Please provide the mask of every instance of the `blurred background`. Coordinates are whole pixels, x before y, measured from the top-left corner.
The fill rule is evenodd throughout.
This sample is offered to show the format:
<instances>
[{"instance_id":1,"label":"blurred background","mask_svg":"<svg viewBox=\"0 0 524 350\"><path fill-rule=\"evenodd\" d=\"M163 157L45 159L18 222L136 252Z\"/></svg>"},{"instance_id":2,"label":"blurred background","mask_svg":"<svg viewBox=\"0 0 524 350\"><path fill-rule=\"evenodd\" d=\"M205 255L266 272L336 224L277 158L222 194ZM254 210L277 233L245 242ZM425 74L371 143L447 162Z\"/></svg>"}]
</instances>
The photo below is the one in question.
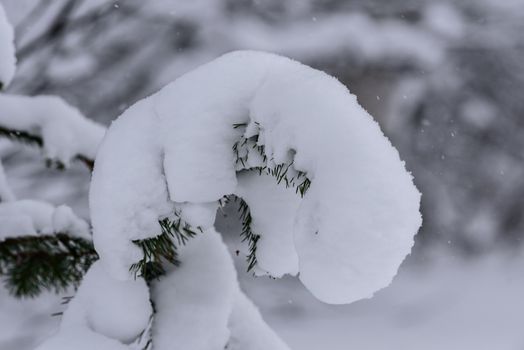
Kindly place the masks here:
<instances>
[{"instance_id":1,"label":"blurred background","mask_svg":"<svg viewBox=\"0 0 524 350\"><path fill-rule=\"evenodd\" d=\"M423 224L412 255L406 261L394 283L371 299L342 307L325 306L314 299L291 277L278 282L241 274L243 285L273 326L294 349L524 349L524 273L524 0L203 0L0 0L15 28L18 68L8 93L31 95L49 94L60 95L90 118L107 125L129 106L188 71L227 52L241 48L269 51L289 56L339 78L375 118L400 153L422 194ZM89 173L79 164L64 172L46 168L36 151L14 146L2 152L4 166L11 185L20 198L38 198L71 205L81 216L88 217L87 200ZM39 299L14 303L3 291L0 297L0 322L8 328L0 337L0 349L30 349L57 326L57 317L48 316L61 308L58 297L49 295ZM229 233L239 229L220 217L218 225Z\"/></svg>"}]
</instances>

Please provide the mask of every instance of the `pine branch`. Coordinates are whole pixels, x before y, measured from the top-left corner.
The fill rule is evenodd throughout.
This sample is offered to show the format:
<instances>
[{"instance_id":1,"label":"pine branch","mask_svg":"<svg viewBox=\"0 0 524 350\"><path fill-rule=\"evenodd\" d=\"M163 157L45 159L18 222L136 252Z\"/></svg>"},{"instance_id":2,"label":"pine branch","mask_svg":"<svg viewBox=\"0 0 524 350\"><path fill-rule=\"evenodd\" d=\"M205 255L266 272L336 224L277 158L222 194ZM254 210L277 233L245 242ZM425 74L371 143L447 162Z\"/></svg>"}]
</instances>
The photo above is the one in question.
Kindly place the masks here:
<instances>
[{"instance_id":1,"label":"pine branch","mask_svg":"<svg viewBox=\"0 0 524 350\"><path fill-rule=\"evenodd\" d=\"M84 275L92 264L98 257L91 241L64 233L46 235L10 237L0 242L0 276L4 278L4 283L10 293L17 297L35 297L44 291L63 292L72 286L76 288ZM203 232L200 228L193 229L190 225L181 219L179 214L175 213L176 219L172 221L166 218L159 221L162 233L155 237L143 240L132 241L141 248L144 254L142 259L130 267L130 271L134 272L136 277L143 277L147 282L158 278L165 273L164 263L170 263L178 267L179 264L176 247L186 244L188 240L196 235L198 231Z\"/></svg>"},{"instance_id":2,"label":"pine branch","mask_svg":"<svg viewBox=\"0 0 524 350\"><path fill-rule=\"evenodd\" d=\"M301 195L302 198L305 195L311 184L311 182L307 177L307 173L295 170L293 161L286 163L278 164L274 166L268 166L267 163L268 158L265 152L265 146L257 144L259 135L254 135L254 136L247 138L243 136L236 142L233 144L232 148L235 158L235 163L238 167L240 165L247 170L255 170L259 172L259 175L265 174L273 176L276 180L278 184L284 183L286 187L292 187L296 189L296 193ZM259 157L261 157L264 164L263 166L247 167L249 156L255 151ZM245 128L248 124L242 123L238 124L233 124L233 129L241 128Z\"/></svg>"},{"instance_id":3,"label":"pine branch","mask_svg":"<svg viewBox=\"0 0 524 350\"><path fill-rule=\"evenodd\" d=\"M238 201L238 208L239 218L242 224L241 234L242 242L246 242L247 240L249 252L246 257L247 265L248 263L247 272L252 271L257 264L256 252L258 240L260 239L260 235L257 234L251 229L252 219L249 207L247 203L241 198L235 195L227 195L220 201L220 205L223 206L232 201L236 203Z\"/></svg>"},{"instance_id":4,"label":"pine branch","mask_svg":"<svg viewBox=\"0 0 524 350\"><path fill-rule=\"evenodd\" d=\"M53 235L27 236L9 238L0 242L0 276L4 277L6 285L11 294L20 297L33 297L45 290L60 292L71 286L77 286L89 267L98 257L91 242L81 238L69 236L65 232ZM150 281L157 278L165 273L165 264L169 263L176 266L180 264L177 253L177 247L184 245L202 229L193 228L181 218L180 213L175 212L175 220L166 218L159 221L161 233L154 238L132 241L143 250L143 258L129 268L133 273ZM273 176L279 184L283 182L287 187L293 186L300 195L304 196L311 183L304 172L295 171L292 160L289 164L281 164L270 167L266 165L247 169ZM247 258L249 272L257 265L256 253L257 245L260 235L251 230L252 219L248 204L240 198L239 213L242 224L242 240L248 242L249 252ZM258 135L248 138L242 137L233 147L237 163L246 166L250 152L256 152L267 165L267 158L264 147L257 145ZM0 135L33 146L43 147L43 138L25 131L11 130L0 126ZM93 165L93 161L79 154L76 158L85 163L90 169ZM234 197L235 201L239 198L233 195L224 197L223 204ZM235 128L245 127L245 124L237 124Z\"/></svg>"},{"instance_id":5,"label":"pine branch","mask_svg":"<svg viewBox=\"0 0 524 350\"><path fill-rule=\"evenodd\" d=\"M251 271L257 264L257 260L256 255L258 239L259 240L261 236L253 232L251 228L252 219L249 207L246 202L242 199L240 199L239 208L240 219L242 222L242 233L241 231L242 242L247 241L248 243L249 252L246 258L248 264L247 271Z\"/></svg>"},{"instance_id":6,"label":"pine branch","mask_svg":"<svg viewBox=\"0 0 524 350\"><path fill-rule=\"evenodd\" d=\"M64 232L51 235L31 236L24 236L8 238L0 242L0 276L4 276L4 283L10 293L17 297L32 297L36 296L45 290L57 292L65 291L70 286L78 286L83 276L93 262L97 260L98 256L91 242L82 238L70 236Z\"/></svg>"},{"instance_id":7,"label":"pine branch","mask_svg":"<svg viewBox=\"0 0 524 350\"><path fill-rule=\"evenodd\" d=\"M177 253L177 246L181 246L186 244L188 240L196 235L198 231L202 232L201 228L197 227L196 229L192 228L187 222L183 221L178 212L175 212L176 219L172 221L166 217L159 221L162 233L155 237L142 240L138 240L132 241L142 249L143 253L143 258L136 263L131 265L130 270L137 276L143 277L147 282L158 278L165 273L164 263L169 263L176 266L180 265Z\"/></svg>"},{"instance_id":8,"label":"pine branch","mask_svg":"<svg viewBox=\"0 0 524 350\"><path fill-rule=\"evenodd\" d=\"M35 146L40 148L44 148L44 142L41 136L35 135L23 130L10 129L0 126L0 137L5 137L12 141L18 142L30 146ZM77 155L75 159L85 164L88 169L92 171L94 166L94 160L87 157L83 155ZM49 167L54 167L59 169L63 169L65 168L64 164L56 160L52 160L48 159L45 164Z\"/></svg>"},{"instance_id":9,"label":"pine branch","mask_svg":"<svg viewBox=\"0 0 524 350\"><path fill-rule=\"evenodd\" d=\"M6 137L12 141L15 141L31 146L43 147L43 140L41 137L33 135L27 132L22 130L18 130L10 129L0 126L0 136Z\"/></svg>"}]
</instances>

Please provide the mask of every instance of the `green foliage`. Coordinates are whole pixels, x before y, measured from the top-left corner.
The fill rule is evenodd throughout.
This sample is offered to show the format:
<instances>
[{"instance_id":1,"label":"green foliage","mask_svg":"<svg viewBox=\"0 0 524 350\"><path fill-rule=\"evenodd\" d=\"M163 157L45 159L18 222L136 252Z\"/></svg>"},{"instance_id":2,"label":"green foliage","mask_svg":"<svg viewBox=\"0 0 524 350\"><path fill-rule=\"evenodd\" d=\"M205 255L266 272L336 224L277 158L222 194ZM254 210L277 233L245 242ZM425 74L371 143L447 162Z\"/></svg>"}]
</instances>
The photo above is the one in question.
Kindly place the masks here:
<instances>
[{"instance_id":1,"label":"green foliage","mask_svg":"<svg viewBox=\"0 0 524 350\"><path fill-rule=\"evenodd\" d=\"M148 281L158 278L165 273L164 263L170 263L178 267L179 263L176 247L186 244L188 240L196 235L198 231L202 232L201 228L197 227L196 229L192 228L188 223L183 221L179 213L175 213L176 218L172 221L166 217L159 221L162 233L152 238L132 241L142 249L143 254L143 258L130 266L130 271L136 275L142 277Z\"/></svg>"},{"instance_id":2,"label":"green foliage","mask_svg":"<svg viewBox=\"0 0 524 350\"><path fill-rule=\"evenodd\" d=\"M71 286L77 287L83 276L98 257L91 241L69 235L65 233L47 235L10 237L0 242L0 274L8 291L16 297L34 297L45 291L62 292ZM194 229L178 216L173 222L166 218L159 221L162 233L155 237L133 242L143 250L143 258L129 268L137 277L143 277L147 282L158 278L165 273L164 264L168 262L178 267L179 263L175 247L183 245L201 229Z\"/></svg>"},{"instance_id":3,"label":"green foliage","mask_svg":"<svg viewBox=\"0 0 524 350\"><path fill-rule=\"evenodd\" d=\"M311 181L307 177L306 173L295 169L292 158L288 163L279 164L272 166L267 166L268 160L264 146L258 144L259 135L255 135L248 138L241 136L239 140L233 144L232 148L235 158L235 163L237 167L241 165L244 170L257 170L261 176L262 173L273 176L279 184L283 183L287 187L291 187L295 188L297 193L303 197L311 185ZM248 158L254 154L261 159L263 165L251 167L248 167ZM233 129L245 128L248 124L234 124Z\"/></svg>"},{"instance_id":4,"label":"green foliage","mask_svg":"<svg viewBox=\"0 0 524 350\"><path fill-rule=\"evenodd\" d=\"M59 292L65 291L70 286L77 286L85 273L98 256L91 242L82 238L74 237L64 233L36 236L24 236L8 238L0 242L0 274L3 278L6 287L11 294L17 297L33 297L45 290Z\"/></svg>"}]
</instances>

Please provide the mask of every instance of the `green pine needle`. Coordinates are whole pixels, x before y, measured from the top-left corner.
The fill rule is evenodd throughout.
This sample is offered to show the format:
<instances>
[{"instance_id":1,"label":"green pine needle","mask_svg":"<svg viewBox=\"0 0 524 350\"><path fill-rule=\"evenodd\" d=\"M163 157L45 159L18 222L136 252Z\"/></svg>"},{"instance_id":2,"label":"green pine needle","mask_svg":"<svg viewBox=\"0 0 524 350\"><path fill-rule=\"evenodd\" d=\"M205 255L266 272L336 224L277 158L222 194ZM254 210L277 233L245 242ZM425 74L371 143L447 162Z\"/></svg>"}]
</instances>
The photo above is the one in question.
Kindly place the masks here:
<instances>
[{"instance_id":1,"label":"green pine needle","mask_svg":"<svg viewBox=\"0 0 524 350\"><path fill-rule=\"evenodd\" d=\"M27 132L22 130L9 129L2 126L0 126L0 137L4 137L12 141L21 143L30 146L34 146L40 148L44 148L44 142L42 137ZM46 166L52 168L60 169L61 170L65 169L65 165L58 160L54 159L46 159ZM77 155L75 159L85 164L89 170L93 170L94 164L94 160L88 158L83 155Z\"/></svg>"},{"instance_id":2,"label":"green pine needle","mask_svg":"<svg viewBox=\"0 0 524 350\"><path fill-rule=\"evenodd\" d=\"M143 253L143 258L139 261L131 265L130 271L134 273L136 277L142 277L148 281L157 279L165 273L164 263L169 263L175 266L179 266L180 262L177 254L176 247L181 246L186 244L188 240L196 235L197 231L202 232L201 228L194 229L187 223L182 220L179 213L175 213L176 219L172 221L166 217L159 221L162 233L154 237L142 240L138 240L132 241L142 249Z\"/></svg>"},{"instance_id":3,"label":"green pine needle","mask_svg":"<svg viewBox=\"0 0 524 350\"><path fill-rule=\"evenodd\" d=\"M4 283L8 291L16 297L33 297L45 291L63 292L71 286L78 286L83 276L93 262L97 260L98 256L91 242L82 238L74 237L64 233L59 233L51 235L31 236L24 236L8 238L0 242L0 275L4 277Z\"/></svg>"}]
</instances>

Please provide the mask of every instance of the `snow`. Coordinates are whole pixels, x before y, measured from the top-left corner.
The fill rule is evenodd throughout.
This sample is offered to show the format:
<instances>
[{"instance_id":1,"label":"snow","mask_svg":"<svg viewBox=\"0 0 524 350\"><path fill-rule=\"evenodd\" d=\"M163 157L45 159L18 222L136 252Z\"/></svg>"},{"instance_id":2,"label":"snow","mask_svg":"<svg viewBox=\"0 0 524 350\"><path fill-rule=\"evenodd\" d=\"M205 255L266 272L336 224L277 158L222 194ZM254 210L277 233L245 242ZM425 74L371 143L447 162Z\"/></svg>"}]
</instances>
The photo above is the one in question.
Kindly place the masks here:
<instances>
[{"instance_id":1,"label":"snow","mask_svg":"<svg viewBox=\"0 0 524 350\"><path fill-rule=\"evenodd\" d=\"M85 220L78 218L69 206L65 205L61 205L56 207L52 215L52 220L53 224L54 232L66 232L70 233L79 237L86 238L90 239L91 235L90 234L89 226Z\"/></svg>"},{"instance_id":2,"label":"snow","mask_svg":"<svg viewBox=\"0 0 524 350\"><path fill-rule=\"evenodd\" d=\"M264 321L259 311L253 303L246 296L243 292L238 289L236 295L231 315L229 321L228 326L231 332L231 336L227 345L227 350L263 350L267 349L276 350L289 350L289 347L284 343L282 339L275 334Z\"/></svg>"},{"instance_id":3,"label":"snow","mask_svg":"<svg viewBox=\"0 0 524 350\"><path fill-rule=\"evenodd\" d=\"M182 349L203 350L223 349L229 338L228 320L232 308L235 292L238 287L236 279L236 272L231 258L219 234L212 228L189 240L187 244L179 249L180 268L175 268L159 281L153 284L152 291L152 297L155 302L156 311L153 326L153 336L154 348L160 350L169 350L173 348L173 344Z\"/></svg>"},{"instance_id":4,"label":"snow","mask_svg":"<svg viewBox=\"0 0 524 350\"><path fill-rule=\"evenodd\" d=\"M213 227L218 206L218 202L214 202L206 203L177 203L175 207L180 213L180 217L183 217L186 223L193 227L198 227L203 230Z\"/></svg>"},{"instance_id":5,"label":"snow","mask_svg":"<svg viewBox=\"0 0 524 350\"><path fill-rule=\"evenodd\" d=\"M51 159L56 159L67 165L75 156L82 156L89 159L94 159L99 144L104 136L105 127L86 118L76 109L57 96L36 96L32 97L18 95L0 94L0 125L5 128L28 132L42 137L45 156Z\"/></svg>"},{"instance_id":6,"label":"snow","mask_svg":"<svg viewBox=\"0 0 524 350\"><path fill-rule=\"evenodd\" d=\"M420 196L396 151L382 133L378 126L341 84L332 78L319 71L305 70L299 74L285 74L289 67L278 67L263 83L253 101L251 112L254 121L263 126L261 130L267 153L275 158L277 164L289 151L295 151L294 163L295 169L306 172L313 182L297 213L294 231L296 248L299 258L300 279L317 298L330 303L346 303L372 296L373 292L388 285L395 274L398 267L413 245L413 237L422 223L418 212Z\"/></svg>"},{"instance_id":7,"label":"snow","mask_svg":"<svg viewBox=\"0 0 524 350\"><path fill-rule=\"evenodd\" d=\"M2 5L0 3L0 90L6 87L11 81L15 73L16 65L16 60L14 42L14 31L7 18L6 14Z\"/></svg>"},{"instance_id":8,"label":"snow","mask_svg":"<svg viewBox=\"0 0 524 350\"><path fill-rule=\"evenodd\" d=\"M140 279L125 281L118 281L110 276L99 262L95 262L86 274L74 298L70 301L66 310L63 315L59 331L52 337L41 345L38 350L51 349L55 350L78 349L106 349L110 350L129 349L124 343L129 343L139 336L148 324L152 310L149 298L149 290L144 280Z\"/></svg>"},{"instance_id":9,"label":"snow","mask_svg":"<svg viewBox=\"0 0 524 350\"><path fill-rule=\"evenodd\" d=\"M100 350L129 350L129 347L115 340L103 336L87 329L81 328L72 328L67 331L67 333L60 333L60 335L51 338L47 341L36 348L35 350L68 350L72 349L79 350L91 350L95 349Z\"/></svg>"},{"instance_id":10,"label":"snow","mask_svg":"<svg viewBox=\"0 0 524 350\"><path fill-rule=\"evenodd\" d=\"M126 281L118 281L110 276L99 262L95 262L85 276L75 296L71 301L62 319L61 329L63 333L68 332L70 327L77 327L86 326L93 331L123 342L129 342L135 339L143 329L147 326L152 310L149 299L149 290L144 280L140 278Z\"/></svg>"},{"instance_id":11,"label":"snow","mask_svg":"<svg viewBox=\"0 0 524 350\"><path fill-rule=\"evenodd\" d=\"M259 130L258 145L264 145L269 167L292 160L294 169L306 173L312 184L302 201L294 218L293 237L299 264L299 278L316 297L325 302L340 304L371 297L374 292L388 285L413 245L413 237L421 224L419 209L420 196L396 151L385 137L377 124L342 84L326 74L286 58L262 52L239 51L225 55L181 77L155 94L137 103L123 114L110 128L98 154L90 194L90 200L95 246L103 262L117 278L130 278L129 265L141 258L141 252L131 240L155 236L159 233L158 219L169 214L174 202L210 203L236 191L237 183L236 168L232 146L242 135L242 129L233 128L233 124L251 124L247 131Z\"/></svg>"},{"instance_id":12,"label":"snow","mask_svg":"<svg viewBox=\"0 0 524 350\"><path fill-rule=\"evenodd\" d=\"M90 239L90 233L88 224L82 219L75 215L69 206L63 205L56 207L46 202L27 199L0 203L0 239L17 236L42 234L67 233L81 238Z\"/></svg>"},{"instance_id":13,"label":"snow","mask_svg":"<svg viewBox=\"0 0 524 350\"><path fill-rule=\"evenodd\" d=\"M399 275L390 287L379 292L373 299L360 301L349 305L334 307L320 303L302 290L296 282L288 279L277 283L265 283L260 279L245 279L244 285L248 294L260 308L266 320L273 328L278 329L283 339L294 349L326 349L335 350L358 349L386 350L395 349L422 349L427 350L460 349L490 350L494 349L509 350L521 349L524 344L522 303L521 299L524 289L522 253L519 258L506 256L502 252L472 260L456 257L435 248L433 252L437 256L431 261L410 260L408 266L403 265Z\"/></svg>"},{"instance_id":14,"label":"snow","mask_svg":"<svg viewBox=\"0 0 524 350\"><path fill-rule=\"evenodd\" d=\"M227 345L229 349L255 350L269 348L279 350L289 349L263 320L256 307L240 290L233 261L221 237L214 229L210 228L189 241L186 246L179 247L180 267L172 267L166 276L152 283L152 299L155 305L152 332L154 349L172 349L174 344L181 348L196 350L211 350L222 349ZM147 329L152 311L148 288L143 279L119 281L108 274L101 262L95 262L85 276L75 296L68 305L57 333L41 345L37 350L96 349L131 349L126 344L130 344Z\"/></svg>"},{"instance_id":15,"label":"snow","mask_svg":"<svg viewBox=\"0 0 524 350\"><path fill-rule=\"evenodd\" d=\"M365 349L381 350L406 349L440 350L444 349L507 350L523 349L524 339L522 332L524 317L521 306L524 289L524 255L510 257L500 252L471 260L453 256L434 247L433 252L435 258L430 261L418 260L411 255L403 266L391 286L379 292L374 298L343 306L333 306L322 303L314 298L292 277L277 281L264 278L253 278L247 274L240 274L242 288L253 300L270 326L278 331L291 348L299 350L328 349L332 350ZM50 315L61 310L60 297L46 293L38 298L21 300L10 297L4 289L0 291L0 349L34 350L37 344L56 329L59 318ZM239 268L243 269L244 258L238 256ZM84 335L76 334L79 339L84 339ZM235 332L230 325L232 339Z\"/></svg>"},{"instance_id":16,"label":"snow","mask_svg":"<svg viewBox=\"0 0 524 350\"><path fill-rule=\"evenodd\" d=\"M10 187L8 183L2 163L0 158L0 202L13 201L16 199L16 198Z\"/></svg>"},{"instance_id":17,"label":"snow","mask_svg":"<svg viewBox=\"0 0 524 350\"><path fill-rule=\"evenodd\" d=\"M174 344L181 348L196 350L209 350L222 349L227 345L227 349L258 350L266 349L281 350L289 350L287 346L269 327L263 320L258 310L240 289L237 280L236 271L227 247L223 242L221 236L211 228L188 241L187 245L179 248L181 266L173 268L167 275L152 285L152 296L156 309L153 325L153 343L156 350L171 350Z\"/></svg>"},{"instance_id":18,"label":"snow","mask_svg":"<svg viewBox=\"0 0 524 350\"><path fill-rule=\"evenodd\" d=\"M97 156L90 189L89 200L93 230L93 241L102 261L118 278L134 277L129 274L129 266L142 257L142 251L131 241L155 236L161 233L158 216L167 216L174 211L173 204L168 199L165 177L162 171L162 154L158 126L155 122L156 118L146 99L145 101L134 105L125 112L126 117L117 119L108 130Z\"/></svg>"},{"instance_id":19,"label":"snow","mask_svg":"<svg viewBox=\"0 0 524 350\"><path fill-rule=\"evenodd\" d=\"M274 277L281 277L285 274L297 275L298 271L298 258L295 248L293 236L293 229L295 216L301 201L294 188L278 184L272 176L264 174L259 175L257 171L250 171L238 174L238 184L235 194L242 198L248 205L252 219L251 227L253 232L261 236L257 243L256 257L257 261L257 268L267 272Z\"/></svg>"}]
</instances>

